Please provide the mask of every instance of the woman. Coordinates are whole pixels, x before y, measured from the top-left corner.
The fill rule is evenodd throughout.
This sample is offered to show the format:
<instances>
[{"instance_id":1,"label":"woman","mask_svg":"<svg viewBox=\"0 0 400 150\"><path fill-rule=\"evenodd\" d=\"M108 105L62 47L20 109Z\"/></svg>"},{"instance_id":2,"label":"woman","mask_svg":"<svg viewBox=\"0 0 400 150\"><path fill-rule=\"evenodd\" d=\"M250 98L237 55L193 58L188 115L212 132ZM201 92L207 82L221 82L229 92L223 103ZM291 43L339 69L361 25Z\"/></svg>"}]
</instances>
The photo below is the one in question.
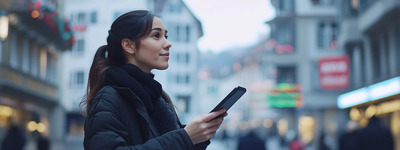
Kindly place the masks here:
<instances>
[{"instance_id":1,"label":"woman","mask_svg":"<svg viewBox=\"0 0 400 150\"><path fill-rule=\"evenodd\" d=\"M86 105L87 116L84 129L85 131L84 148L88 150L111 149L169 149L180 150L205 149L209 143L209 139L213 136L223 121L223 117L214 119L217 115L224 114L226 110L200 115L184 126L180 123L172 104L171 100L166 93L162 90L162 86L155 80L151 70L156 69L163 70L168 68L169 52L169 48L172 46L167 39L167 31L161 20L148 11L142 10L137 10L125 14L116 19L112 25L107 38L107 45L101 46L96 53L90 71L86 97L81 104Z\"/></svg>"}]
</instances>

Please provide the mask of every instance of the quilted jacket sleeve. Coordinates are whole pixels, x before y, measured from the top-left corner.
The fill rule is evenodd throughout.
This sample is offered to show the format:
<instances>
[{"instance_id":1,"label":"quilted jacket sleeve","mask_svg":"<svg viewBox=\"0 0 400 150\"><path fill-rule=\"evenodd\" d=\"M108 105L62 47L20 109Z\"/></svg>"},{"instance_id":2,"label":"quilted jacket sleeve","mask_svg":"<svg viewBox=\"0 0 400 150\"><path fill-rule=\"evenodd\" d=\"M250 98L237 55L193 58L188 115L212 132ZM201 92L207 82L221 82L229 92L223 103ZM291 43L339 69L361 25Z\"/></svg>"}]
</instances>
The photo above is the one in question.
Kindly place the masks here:
<instances>
[{"instance_id":1,"label":"quilted jacket sleeve","mask_svg":"<svg viewBox=\"0 0 400 150\"><path fill-rule=\"evenodd\" d=\"M105 93L99 93L96 99L94 100L89 113L86 120L85 125L85 137L84 144L85 150L147 150L151 149L158 150L193 150L194 147L189 137L184 129L180 129L172 131L155 138L153 138L140 145L129 145L126 138L129 137L127 132L127 128L121 121L121 115L118 107L121 107L112 102L107 96L103 95L99 95Z\"/></svg>"}]
</instances>

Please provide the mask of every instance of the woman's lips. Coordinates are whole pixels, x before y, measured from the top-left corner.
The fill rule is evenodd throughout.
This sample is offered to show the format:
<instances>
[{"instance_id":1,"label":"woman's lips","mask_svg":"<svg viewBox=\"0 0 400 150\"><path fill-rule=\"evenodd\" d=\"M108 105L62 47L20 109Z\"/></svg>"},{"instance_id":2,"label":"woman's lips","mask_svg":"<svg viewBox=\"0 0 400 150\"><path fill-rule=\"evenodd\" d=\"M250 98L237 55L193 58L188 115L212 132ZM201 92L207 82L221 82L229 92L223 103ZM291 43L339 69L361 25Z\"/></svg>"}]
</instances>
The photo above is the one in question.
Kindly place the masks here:
<instances>
[{"instance_id":1,"label":"woman's lips","mask_svg":"<svg viewBox=\"0 0 400 150\"><path fill-rule=\"evenodd\" d=\"M167 54L161 54L159 55L167 58L169 58L169 53L165 53Z\"/></svg>"}]
</instances>

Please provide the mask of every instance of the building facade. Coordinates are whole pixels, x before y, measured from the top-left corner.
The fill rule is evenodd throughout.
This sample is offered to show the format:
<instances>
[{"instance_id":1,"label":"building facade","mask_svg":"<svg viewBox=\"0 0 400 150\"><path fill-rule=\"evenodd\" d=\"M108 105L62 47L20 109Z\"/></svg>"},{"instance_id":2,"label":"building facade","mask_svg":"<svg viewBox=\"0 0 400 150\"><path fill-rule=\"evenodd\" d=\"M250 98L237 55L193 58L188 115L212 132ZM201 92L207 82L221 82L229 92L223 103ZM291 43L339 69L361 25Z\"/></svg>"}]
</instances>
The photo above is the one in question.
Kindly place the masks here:
<instances>
[{"instance_id":1,"label":"building facade","mask_svg":"<svg viewBox=\"0 0 400 150\"><path fill-rule=\"evenodd\" d=\"M399 42L400 38L400 22L398 18L400 17L400 2L396 0L376 0L360 1L352 0L348 1L342 0L340 3L340 24L341 28L338 40L338 46L346 52L350 59L351 69L351 81L350 88L339 96L337 100L338 105L346 114L347 118L358 122L361 127L365 127L368 123L368 119L372 116L377 116L383 120L382 122L386 127L390 129L394 138L396 149L400 149L400 107L399 103L400 93L400 60L398 59L400 55L400 46Z\"/></svg>"},{"instance_id":2,"label":"building facade","mask_svg":"<svg viewBox=\"0 0 400 150\"><path fill-rule=\"evenodd\" d=\"M320 147L325 139L331 139L332 142L325 144L332 148L336 148L335 140L337 136L337 132L339 125L338 119L341 115L336 106L336 98L340 93L348 88L348 73L340 77L330 76L326 79L322 79L325 72L334 71L339 67L332 63L331 70L322 64L327 61L338 58L345 58L343 49L337 48L337 39L338 27L337 20L338 16L337 7L337 2L333 0L271 0L272 3L276 9L276 17L267 22L271 27L270 39L265 42L265 50L262 54L261 59L261 67L264 71L266 76L275 81L275 86L267 99L270 109L277 111L279 115L277 122L286 122L277 128L282 136L286 135L290 132L299 135L304 142L314 147ZM347 63L339 63L343 65L342 69L348 68ZM286 93L292 94L290 97L283 95Z\"/></svg>"},{"instance_id":3,"label":"building facade","mask_svg":"<svg viewBox=\"0 0 400 150\"><path fill-rule=\"evenodd\" d=\"M60 53L70 50L74 41L73 34L70 29L69 24L62 16L63 10L59 9L63 2L60 0L48 0L44 2L31 0L1 0L0 5L1 16L0 23L0 32L1 36L0 47L0 140L3 140L5 134L8 128L11 124L15 124L19 125L27 139L26 147L35 141L39 133L47 136L54 145L61 141L63 137L62 131L63 125L63 111L60 101L60 69Z\"/></svg>"}]
</instances>

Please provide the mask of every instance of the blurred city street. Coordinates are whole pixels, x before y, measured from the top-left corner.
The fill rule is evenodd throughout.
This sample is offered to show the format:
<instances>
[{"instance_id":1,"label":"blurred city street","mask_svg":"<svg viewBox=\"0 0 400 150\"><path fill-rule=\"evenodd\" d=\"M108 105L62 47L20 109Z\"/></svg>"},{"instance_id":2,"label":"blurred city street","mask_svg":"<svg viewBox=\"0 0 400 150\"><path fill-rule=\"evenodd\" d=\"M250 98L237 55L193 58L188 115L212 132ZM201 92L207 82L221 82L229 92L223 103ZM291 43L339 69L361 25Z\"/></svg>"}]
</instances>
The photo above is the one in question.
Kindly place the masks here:
<instances>
[{"instance_id":1,"label":"blurred city street","mask_svg":"<svg viewBox=\"0 0 400 150\"><path fill-rule=\"evenodd\" d=\"M162 20L161 25L165 26L162 49L169 52L155 55L164 59L163 67L145 66L150 70L146 72L154 81L159 95L153 99L171 102L176 114L171 110L161 115L170 115L164 123L179 118L180 123L187 124L201 114L208 113L236 86L246 87L247 92L228 110L228 114L206 150L243 150L247 149L288 150L338 150L359 149L400 150L400 0L182 0L0 0L0 150L83 150L86 117L90 106L86 103L91 89L88 85L90 76L98 77L99 82L91 82L101 88L108 84L107 71L136 61L121 61L123 65L114 64L109 55L112 49L108 36L118 39L116 51L122 53L124 49L118 44L135 33L117 33L111 30L111 26L118 17L133 10L149 10ZM95 54L100 50L104 67L101 75L89 75ZM162 107L153 108L153 102L137 100L148 115ZM140 133L149 127L137 120ZM120 88L129 88L134 100L139 99L125 80L127 85ZM138 120L155 121L138 115ZM116 119L135 122L130 117ZM117 114L130 114L118 109ZM145 96L153 94L146 89ZM124 60L130 57L123 53ZM159 123L158 129L165 127ZM178 127L174 123L172 131Z\"/></svg>"}]
</instances>

